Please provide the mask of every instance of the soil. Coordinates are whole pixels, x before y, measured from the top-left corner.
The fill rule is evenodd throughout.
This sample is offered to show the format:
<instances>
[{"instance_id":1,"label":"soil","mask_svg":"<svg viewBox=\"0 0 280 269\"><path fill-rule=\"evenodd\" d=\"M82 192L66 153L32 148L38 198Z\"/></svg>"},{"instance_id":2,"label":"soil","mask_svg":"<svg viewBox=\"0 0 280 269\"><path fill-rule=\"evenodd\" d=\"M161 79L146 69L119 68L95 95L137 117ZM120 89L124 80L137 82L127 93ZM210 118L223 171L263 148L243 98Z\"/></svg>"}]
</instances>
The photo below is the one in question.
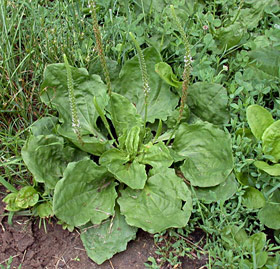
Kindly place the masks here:
<instances>
[{"instance_id":1,"label":"soil","mask_svg":"<svg viewBox=\"0 0 280 269\"><path fill-rule=\"evenodd\" d=\"M7 217L3 217L4 209L4 205L0 194L0 266L7 264L9 257L13 257L12 268L17 268L20 264L22 269L58 269L62 268L79 269L92 269L96 268L105 269L132 269L145 268L144 264L150 256L156 257L156 248L154 244L153 236L141 230L137 233L137 240L131 241L128 245L127 250L121 253L117 254L112 258L99 266L89 259L84 249L78 232L70 232L62 229L62 227L54 222L46 224L46 232L42 224L40 229L38 221L33 221L27 217L14 217L12 226L7 223ZM192 260L187 258L182 260L182 268L188 268L192 269L201 268L207 268L202 266L207 262L207 258L203 257L199 260ZM161 268L171 268L168 265Z\"/></svg>"}]
</instances>

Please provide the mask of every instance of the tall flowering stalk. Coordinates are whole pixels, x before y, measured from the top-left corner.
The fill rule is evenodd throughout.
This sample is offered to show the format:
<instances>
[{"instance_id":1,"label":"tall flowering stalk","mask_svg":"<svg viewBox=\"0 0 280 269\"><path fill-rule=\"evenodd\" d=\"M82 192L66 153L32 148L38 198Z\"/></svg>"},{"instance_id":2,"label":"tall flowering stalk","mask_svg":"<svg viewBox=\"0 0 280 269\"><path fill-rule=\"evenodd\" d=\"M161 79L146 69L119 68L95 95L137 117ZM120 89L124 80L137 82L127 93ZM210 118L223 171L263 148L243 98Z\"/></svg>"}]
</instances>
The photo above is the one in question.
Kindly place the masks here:
<instances>
[{"instance_id":1,"label":"tall flowering stalk","mask_svg":"<svg viewBox=\"0 0 280 269\"><path fill-rule=\"evenodd\" d=\"M167 142L167 146L169 144L176 131L177 130L182 118L185 105L187 98L188 89L190 81L190 75L192 67L191 68L192 59L190 51L190 46L183 28L178 18L175 13L174 6L172 5L170 6L173 18L183 41L184 46L186 51L184 57L184 67L182 79L183 79L182 88L182 93L180 103L179 114L176 125L172 133Z\"/></svg>"},{"instance_id":2,"label":"tall flowering stalk","mask_svg":"<svg viewBox=\"0 0 280 269\"><path fill-rule=\"evenodd\" d=\"M74 87L72 75L71 68L67 59L66 55L64 54L63 56L66 69L67 79L67 85L69 97L70 106L72 118L72 125L74 132L75 132L80 143L83 144L83 143L80 132L80 125L78 117L76 102L74 94Z\"/></svg>"},{"instance_id":3,"label":"tall flowering stalk","mask_svg":"<svg viewBox=\"0 0 280 269\"><path fill-rule=\"evenodd\" d=\"M93 29L96 41L96 45L98 54L100 59L101 64L107 86L109 96L111 97L112 89L111 84L110 77L106 61L103 47L102 42L101 35L98 23L96 12L96 5L94 1L90 1L89 6L91 14L93 21Z\"/></svg>"},{"instance_id":4,"label":"tall flowering stalk","mask_svg":"<svg viewBox=\"0 0 280 269\"><path fill-rule=\"evenodd\" d=\"M137 41L132 33L130 32L129 34L134 42L138 57L141 73L142 75L143 89L145 100L144 98L145 106L145 111L144 122L144 126L146 126L147 119L148 103L148 98L150 90L150 87L148 81L149 80L148 76L147 69L143 53Z\"/></svg>"}]
</instances>

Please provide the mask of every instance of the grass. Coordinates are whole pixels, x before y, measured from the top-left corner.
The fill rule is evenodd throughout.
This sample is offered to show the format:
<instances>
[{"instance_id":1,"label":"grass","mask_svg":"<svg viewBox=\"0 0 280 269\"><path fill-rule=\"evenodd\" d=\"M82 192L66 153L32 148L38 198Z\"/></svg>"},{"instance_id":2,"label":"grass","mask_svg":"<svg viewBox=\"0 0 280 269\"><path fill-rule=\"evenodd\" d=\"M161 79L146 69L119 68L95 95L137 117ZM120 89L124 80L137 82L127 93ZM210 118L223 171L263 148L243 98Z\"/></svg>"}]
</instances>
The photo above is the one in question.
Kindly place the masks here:
<instances>
[{"instance_id":1,"label":"grass","mask_svg":"<svg viewBox=\"0 0 280 269\"><path fill-rule=\"evenodd\" d=\"M172 2L179 18L184 21L184 26L190 45L191 54L194 59L191 82L202 81L222 84L228 91L229 99L230 121L223 127L231 134L235 161L235 173L246 177L256 188L263 189L266 185L275 186L279 180L259 172L252 164L254 159L262 154L259 143L252 141L243 130L248 127L246 120L246 108L251 104L257 103L271 110L275 118L280 118L279 77L270 75L251 58L250 51L260 47L280 48L279 30L276 25L280 25L279 6L260 0L254 5L252 1L235 0L191 1L184 5L183 1L177 0ZM0 138L1 142L0 157L2 177L13 185L25 186L31 184L31 178L22 161L20 151L28 134L29 126L39 118L52 113L40 101L39 96L43 70L48 63L63 62L63 54L66 54L70 64L92 70L96 67L97 54L88 1L83 0L45 1L41 0L27 1L22 0L12 1L2 0L0 7L0 24L1 28L0 41ZM128 32L133 33L141 47L153 46L160 51L164 61L171 65L176 75L182 74L184 47L176 28L169 17L170 11L166 1L147 1L133 0L125 1L98 1L98 15L105 52L108 58L116 61L121 65L136 53ZM169 231L169 235L155 235L155 241L167 240L165 244L157 244L160 262L151 259L150 267L159 268L164 263L173 266L180 264L179 258L193 251L193 246L188 245L185 240L178 239L178 235L187 236L197 228L202 229L206 234L204 249L209 258L208 268L238 268L240 261L254 254L245 252L242 247L234 249L226 247L220 234L226 226L233 225L243 227L249 235L267 230L256 218L257 210L248 209L242 203L245 186L240 185L238 191L231 199L224 203L205 204L195 199L194 210L188 227L180 231ZM275 232L266 243L265 251L273 256L277 250L274 246L280 243L279 233Z\"/></svg>"}]
</instances>

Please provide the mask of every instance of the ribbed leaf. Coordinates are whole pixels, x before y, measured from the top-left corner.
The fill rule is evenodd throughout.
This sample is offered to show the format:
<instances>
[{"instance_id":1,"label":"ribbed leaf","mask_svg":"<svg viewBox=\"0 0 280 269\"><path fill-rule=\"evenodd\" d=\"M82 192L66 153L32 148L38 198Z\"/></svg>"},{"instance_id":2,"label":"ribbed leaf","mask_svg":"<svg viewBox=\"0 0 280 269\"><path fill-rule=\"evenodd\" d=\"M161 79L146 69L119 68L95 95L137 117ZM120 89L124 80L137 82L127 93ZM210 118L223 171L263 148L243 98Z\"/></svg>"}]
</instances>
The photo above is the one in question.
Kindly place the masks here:
<instances>
[{"instance_id":1,"label":"ribbed leaf","mask_svg":"<svg viewBox=\"0 0 280 269\"><path fill-rule=\"evenodd\" d=\"M119 181L124 183L133 189L142 189L144 186L147 179L146 171L145 169L145 165L139 163L135 160L131 162L129 160L129 156L126 152L116 149L111 149L102 155L99 161L102 165L107 167L108 169Z\"/></svg>"},{"instance_id":2,"label":"ribbed leaf","mask_svg":"<svg viewBox=\"0 0 280 269\"><path fill-rule=\"evenodd\" d=\"M116 93L112 93L111 104L109 109L111 109L112 118L114 126L119 137L123 134L124 130L129 130L135 126L137 126L141 127L142 123L142 120L135 107L129 100L129 99L121 95Z\"/></svg>"},{"instance_id":3,"label":"ribbed leaf","mask_svg":"<svg viewBox=\"0 0 280 269\"><path fill-rule=\"evenodd\" d=\"M191 194L183 180L175 175L174 169L164 168L162 170L149 178L143 190L134 190L127 188L121 192L122 196L118 200L121 209L121 213L125 216L128 224L134 226L141 228L146 231L153 233L160 232L171 227L184 227L187 223L191 213L192 205ZM182 204L184 200L185 205Z\"/></svg>"},{"instance_id":4,"label":"ribbed leaf","mask_svg":"<svg viewBox=\"0 0 280 269\"><path fill-rule=\"evenodd\" d=\"M189 87L188 91L188 95L187 102L191 110L195 115L203 120L210 122L217 125L227 123L229 119L229 113L227 108L228 100L227 91L222 85L213 83L201 82L197 82Z\"/></svg>"},{"instance_id":5,"label":"ribbed leaf","mask_svg":"<svg viewBox=\"0 0 280 269\"><path fill-rule=\"evenodd\" d=\"M136 238L137 228L129 226L125 221L124 216L120 215L119 211L120 210L116 209L115 214L112 218L105 221L99 225L93 225L89 224L82 229L81 238L88 255L92 260L98 264L101 264L105 261L109 259L115 254L125 250L128 242Z\"/></svg>"},{"instance_id":6,"label":"ribbed leaf","mask_svg":"<svg viewBox=\"0 0 280 269\"><path fill-rule=\"evenodd\" d=\"M271 113L264 108L258 105L251 105L246 109L247 120L252 132L257 139L261 140L264 132L274 121L272 117Z\"/></svg>"},{"instance_id":7,"label":"ribbed leaf","mask_svg":"<svg viewBox=\"0 0 280 269\"><path fill-rule=\"evenodd\" d=\"M80 127L79 127L81 135L88 135L90 134L98 137L102 137L97 128L96 121L99 116L98 112L97 112L93 103L93 97L95 96L100 107L103 110L108 103L109 98L107 94L107 88L98 75L89 75L86 69L82 68L77 68L71 67L72 76L73 78L75 99L77 110L77 116L79 121ZM72 123L71 105L70 105L67 81L66 69L64 64L49 64L44 71L44 80L41 87L43 89L41 97L42 101L49 106L56 109L59 113L59 121L64 124L63 128L71 129Z\"/></svg>"},{"instance_id":8,"label":"ribbed leaf","mask_svg":"<svg viewBox=\"0 0 280 269\"><path fill-rule=\"evenodd\" d=\"M53 201L54 213L59 219L65 222L69 225L78 226L83 225L90 221L95 224L99 224L103 220L107 218L114 213L115 200L117 196L115 188L116 184L112 180L108 174L107 169L99 166L90 159L86 158L76 163L70 163L63 173L63 178L55 188Z\"/></svg>"},{"instance_id":9,"label":"ribbed leaf","mask_svg":"<svg viewBox=\"0 0 280 269\"><path fill-rule=\"evenodd\" d=\"M280 120L278 120L270 125L264 132L262 137L263 145L263 151L265 154L273 156L275 160L274 161L275 163L279 161L280 159Z\"/></svg>"},{"instance_id":10,"label":"ribbed leaf","mask_svg":"<svg viewBox=\"0 0 280 269\"><path fill-rule=\"evenodd\" d=\"M227 200L234 195L238 188L238 184L233 173L231 173L227 179L222 183L218 185L213 187L203 188L196 187L194 188L197 198L201 200L206 203L210 203L220 201L225 201Z\"/></svg>"},{"instance_id":11,"label":"ribbed leaf","mask_svg":"<svg viewBox=\"0 0 280 269\"><path fill-rule=\"evenodd\" d=\"M41 182L46 184L49 188L53 189L58 181L62 176L64 170L69 162L79 159L87 155L85 153L79 152L73 148L68 147L64 147L64 138L53 135L40 135L38 136L30 136L26 142L23 148L21 153L24 161L28 168L34 176L34 178L37 182Z\"/></svg>"},{"instance_id":12,"label":"ribbed leaf","mask_svg":"<svg viewBox=\"0 0 280 269\"><path fill-rule=\"evenodd\" d=\"M169 150L165 145L163 142L158 142L160 143L154 144L150 143L145 145L143 145L141 153L138 155L137 159L140 163L144 164L148 164L155 168L168 167L170 167L173 162L173 159L170 154Z\"/></svg>"},{"instance_id":13,"label":"ribbed leaf","mask_svg":"<svg viewBox=\"0 0 280 269\"><path fill-rule=\"evenodd\" d=\"M233 159L231 145L231 140L228 134L209 123L204 122L191 125L185 124L181 124L175 136L174 142L172 147L177 153L185 158L183 165L180 168L186 178L190 181L193 186L206 187L211 187L216 186L223 182L227 179L233 168Z\"/></svg>"},{"instance_id":14,"label":"ribbed leaf","mask_svg":"<svg viewBox=\"0 0 280 269\"><path fill-rule=\"evenodd\" d=\"M148 97L148 115L147 120L152 123L157 119L165 120L175 108L179 101L179 97L170 91L170 87L165 83L162 80L155 71L155 64L156 64L162 61L160 54L153 48L151 47L144 50L143 52L147 68L149 79L149 85L151 90ZM143 83L137 55L130 60L126 61L120 73L119 78L114 88L119 93L123 95L129 99L135 105L137 110L140 115L144 118L145 110L145 97L143 89Z\"/></svg>"}]
</instances>

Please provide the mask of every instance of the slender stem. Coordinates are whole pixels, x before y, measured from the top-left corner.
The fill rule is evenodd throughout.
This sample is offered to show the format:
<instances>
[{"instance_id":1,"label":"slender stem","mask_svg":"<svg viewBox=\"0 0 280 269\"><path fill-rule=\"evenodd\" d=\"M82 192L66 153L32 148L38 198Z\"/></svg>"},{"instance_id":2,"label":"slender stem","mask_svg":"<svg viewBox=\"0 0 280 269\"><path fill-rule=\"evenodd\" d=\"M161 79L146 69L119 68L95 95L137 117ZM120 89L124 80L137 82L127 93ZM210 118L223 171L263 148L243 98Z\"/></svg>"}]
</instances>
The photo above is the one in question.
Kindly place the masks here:
<instances>
[{"instance_id":1,"label":"slender stem","mask_svg":"<svg viewBox=\"0 0 280 269\"><path fill-rule=\"evenodd\" d=\"M137 41L134 36L130 31L129 34L135 45L135 47L137 52L140 68L142 76L143 88L145 98L144 103L145 101L144 122L144 128L146 131L146 126L148 110L148 97L150 90L150 89L148 81L148 76L147 69L144 56L142 51Z\"/></svg>"},{"instance_id":2,"label":"slender stem","mask_svg":"<svg viewBox=\"0 0 280 269\"><path fill-rule=\"evenodd\" d=\"M94 1L90 1L89 7L91 8L91 13L93 21L93 29L96 41L96 45L98 54L99 55L102 68L107 86L109 96L111 97L112 90L109 72L108 69L103 48L101 35L98 23L96 11L96 5Z\"/></svg>"},{"instance_id":3,"label":"slender stem","mask_svg":"<svg viewBox=\"0 0 280 269\"><path fill-rule=\"evenodd\" d=\"M182 118L185 105L187 98L187 91L189 86L190 80L191 67L192 59L190 51L190 46L183 28L180 22L175 13L174 6L170 6L174 20L182 39L183 39L183 43L185 48L184 65L184 69L182 79L183 79L182 88L182 94L180 102L179 113L178 119L176 124L171 135L168 140L166 145L168 146L170 142L178 128Z\"/></svg>"},{"instance_id":4,"label":"slender stem","mask_svg":"<svg viewBox=\"0 0 280 269\"><path fill-rule=\"evenodd\" d=\"M72 125L73 129L77 136L78 140L82 145L83 143L80 131L80 125L78 117L76 102L74 92L74 85L72 75L71 68L68 62L66 55L64 54L63 56L66 69L67 77L67 85L69 97L69 101L71 110L72 120Z\"/></svg>"}]
</instances>

